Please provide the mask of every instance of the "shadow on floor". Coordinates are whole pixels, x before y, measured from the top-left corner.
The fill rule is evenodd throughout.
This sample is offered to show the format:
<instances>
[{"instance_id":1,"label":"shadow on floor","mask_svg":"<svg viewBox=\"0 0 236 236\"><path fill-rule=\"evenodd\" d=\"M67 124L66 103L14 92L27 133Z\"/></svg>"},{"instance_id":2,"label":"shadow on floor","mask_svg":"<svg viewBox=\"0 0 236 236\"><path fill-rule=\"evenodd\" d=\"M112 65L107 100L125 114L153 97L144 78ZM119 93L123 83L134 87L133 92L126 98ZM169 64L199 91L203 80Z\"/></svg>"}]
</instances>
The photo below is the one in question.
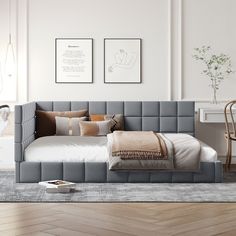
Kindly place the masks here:
<instances>
[{"instance_id":1,"label":"shadow on floor","mask_svg":"<svg viewBox=\"0 0 236 236\"><path fill-rule=\"evenodd\" d=\"M236 170L231 170L233 171L224 172L224 182L227 182L225 183L229 182L230 183L235 182L236 184Z\"/></svg>"}]
</instances>

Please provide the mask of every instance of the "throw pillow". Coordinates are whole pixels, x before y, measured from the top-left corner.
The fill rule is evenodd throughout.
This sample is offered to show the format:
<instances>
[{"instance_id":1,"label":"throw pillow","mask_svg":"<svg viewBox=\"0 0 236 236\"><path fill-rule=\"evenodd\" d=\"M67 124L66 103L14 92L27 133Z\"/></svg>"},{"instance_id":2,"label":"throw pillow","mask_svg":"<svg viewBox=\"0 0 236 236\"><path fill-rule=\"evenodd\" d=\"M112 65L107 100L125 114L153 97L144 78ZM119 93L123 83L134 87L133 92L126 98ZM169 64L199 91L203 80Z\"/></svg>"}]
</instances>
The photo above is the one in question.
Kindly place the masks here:
<instances>
[{"instance_id":1,"label":"throw pillow","mask_svg":"<svg viewBox=\"0 0 236 236\"><path fill-rule=\"evenodd\" d=\"M84 117L76 117L72 118L66 117L60 117L56 116L55 118L56 122L56 135L74 136L79 136L80 134L80 127L79 123L80 121L84 121L88 118L86 116Z\"/></svg>"},{"instance_id":2,"label":"throw pillow","mask_svg":"<svg viewBox=\"0 0 236 236\"><path fill-rule=\"evenodd\" d=\"M106 114L91 114L90 116L90 120L92 121L96 121L111 120L111 132L115 131L116 130L124 130L124 118L122 114L104 115Z\"/></svg>"},{"instance_id":3,"label":"throw pillow","mask_svg":"<svg viewBox=\"0 0 236 236\"><path fill-rule=\"evenodd\" d=\"M106 121L79 121L80 127L81 136L104 136L111 132L110 129L111 129L110 124L110 120Z\"/></svg>"},{"instance_id":4,"label":"throw pillow","mask_svg":"<svg viewBox=\"0 0 236 236\"><path fill-rule=\"evenodd\" d=\"M90 116L90 120L93 121L104 121L104 114L91 114Z\"/></svg>"},{"instance_id":5,"label":"throw pillow","mask_svg":"<svg viewBox=\"0 0 236 236\"><path fill-rule=\"evenodd\" d=\"M56 111L43 111L37 110L36 113L36 135L37 139L39 137L54 135L56 134L56 123L55 118L56 116L65 117L71 117L69 118L76 117L82 117L87 115L87 110L73 111L58 112Z\"/></svg>"},{"instance_id":6,"label":"throw pillow","mask_svg":"<svg viewBox=\"0 0 236 236\"><path fill-rule=\"evenodd\" d=\"M106 115L104 116L104 120L110 120L111 122L111 132L115 131L116 130L124 130L124 118L122 114L117 114L113 115Z\"/></svg>"}]
</instances>

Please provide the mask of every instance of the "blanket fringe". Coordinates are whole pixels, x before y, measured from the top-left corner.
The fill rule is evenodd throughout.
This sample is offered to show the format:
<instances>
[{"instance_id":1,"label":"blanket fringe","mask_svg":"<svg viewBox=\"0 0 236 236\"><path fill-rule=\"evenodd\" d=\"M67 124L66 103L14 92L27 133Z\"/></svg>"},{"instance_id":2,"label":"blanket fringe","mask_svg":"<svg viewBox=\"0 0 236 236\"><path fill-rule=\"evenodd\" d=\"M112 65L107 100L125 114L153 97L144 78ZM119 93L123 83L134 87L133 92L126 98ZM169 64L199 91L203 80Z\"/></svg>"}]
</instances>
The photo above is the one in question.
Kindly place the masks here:
<instances>
[{"instance_id":1,"label":"blanket fringe","mask_svg":"<svg viewBox=\"0 0 236 236\"><path fill-rule=\"evenodd\" d=\"M168 157L167 155L163 156L161 152L145 151L135 150L137 151L132 150L132 151L121 150L119 151L112 152L112 156L118 156L122 159L124 160L128 159L149 160L149 159L152 160L158 159L156 160L164 159L162 160L168 159Z\"/></svg>"}]
</instances>

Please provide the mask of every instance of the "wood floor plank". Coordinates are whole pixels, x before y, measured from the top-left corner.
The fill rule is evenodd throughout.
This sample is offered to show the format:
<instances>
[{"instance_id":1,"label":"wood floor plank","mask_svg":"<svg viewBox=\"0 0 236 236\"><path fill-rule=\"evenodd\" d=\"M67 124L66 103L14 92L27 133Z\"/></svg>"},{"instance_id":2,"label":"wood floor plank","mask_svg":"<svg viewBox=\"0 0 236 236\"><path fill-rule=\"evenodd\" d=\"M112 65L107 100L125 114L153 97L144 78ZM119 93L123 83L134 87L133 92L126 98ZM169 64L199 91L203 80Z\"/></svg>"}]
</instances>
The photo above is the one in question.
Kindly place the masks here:
<instances>
[{"instance_id":1,"label":"wood floor plank","mask_svg":"<svg viewBox=\"0 0 236 236\"><path fill-rule=\"evenodd\" d=\"M162 224L169 228L168 229L169 232L181 235L187 234L190 232L199 232L199 225L201 225L201 229L218 226L218 225L222 224L221 227L222 229L224 223L232 222L236 223L236 215L235 213L227 214L223 214L223 213L216 216L212 215L211 214L210 216L208 212L205 212L204 216L203 213L201 219L197 218L195 220L189 221L188 222L188 218L183 218L181 223L177 217L175 221L168 222Z\"/></svg>"},{"instance_id":2,"label":"wood floor plank","mask_svg":"<svg viewBox=\"0 0 236 236\"><path fill-rule=\"evenodd\" d=\"M117 227L113 226L114 227L107 227L102 224L98 225L100 226L94 225L94 222L90 222L89 224L85 224L75 220L75 222L71 222L71 220L67 220L68 215L66 218L66 219L59 221L51 222L50 224L58 227L62 227L66 229L70 229L74 231L82 232L99 236L108 236L112 235L117 236L132 236L136 234L131 234L127 232L127 233L121 228L117 230Z\"/></svg>"},{"instance_id":3,"label":"wood floor plank","mask_svg":"<svg viewBox=\"0 0 236 236\"><path fill-rule=\"evenodd\" d=\"M0 235L27 235L45 236L56 235L64 235L68 236L73 235L89 236L93 235L104 236L124 236L145 235L150 236L155 235L168 236L173 235L180 236L230 235L236 235L236 203L36 203L0 203Z\"/></svg>"},{"instance_id":4,"label":"wood floor plank","mask_svg":"<svg viewBox=\"0 0 236 236\"><path fill-rule=\"evenodd\" d=\"M56 236L56 234L52 234L44 232L34 232L32 235L32 233L26 234L21 235L23 236Z\"/></svg>"},{"instance_id":5,"label":"wood floor plank","mask_svg":"<svg viewBox=\"0 0 236 236\"><path fill-rule=\"evenodd\" d=\"M2 231L5 231L13 229L15 230L22 228L26 228L31 226L33 227L38 225L39 224L44 224L42 225L49 223L50 221L54 221L57 220L57 215L49 217L41 217L29 219L24 219L24 217L22 214L22 218L19 218L18 221L9 222L9 223L0 224L0 235Z\"/></svg>"},{"instance_id":6,"label":"wood floor plank","mask_svg":"<svg viewBox=\"0 0 236 236\"><path fill-rule=\"evenodd\" d=\"M72 236L95 236L95 234L90 234L79 231L75 231L68 229L57 227L58 228L54 228L49 230L43 231L43 232L55 235L63 236L61 235Z\"/></svg>"},{"instance_id":7,"label":"wood floor plank","mask_svg":"<svg viewBox=\"0 0 236 236\"><path fill-rule=\"evenodd\" d=\"M85 208L82 206L80 206L78 211L78 207L71 207L70 210L70 214L77 218L79 220L82 214L84 220L84 214L86 214L86 218L90 221L94 220L101 221L111 222L115 222L118 224L122 224L123 226L128 225L132 225L132 224L136 225L136 228L141 230L144 228L149 228L156 227L152 224L156 220L149 217L149 218L146 217L146 213L145 215L143 210L143 214L138 217L140 218L137 218L137 214L127 207L126 208L126 213L122 211L123 212L118 212L116 208L116 213L114 213L114 207L110 207L110 211L103 212L101 211L96 211L96 214L93 214L95 209ZM133 217L127 217L127 212L133 213ZM63 211L64 211L62 206L62 208L58 207ZM122 218L119 216L123 215L123 217Z\"/></svg>"},{"instance_id":8,"label":"wood floor plank","mask_svg":"<svg viewBox=\"0 0 236 236\"><path fill-rule=\"evenodd\" d=\"M185 232L181 232L177 234L173 234L176 236L187 236L191 235L192 236L207 235L211 236L212 235L216 235L220 233L225 233L229 230L236 230L235 220L232 224L232 222L226 222L221 224L221 223L210 225L212 226L206 226L198 229L190 230L189 230Z\"/></svg>"},{"instance_id":9,"label":"wood floor plank","mask_svg":"<svg viewBox=\"0 0 236 236\"><path fill-rule=\"evenodd\" d=\"M17 225L13 226L10 228L3 230L1 230L0 235L4 235L2 236L9 235L15 235L13 236L23 235L27 234L34 235L40 232L40 231L47 230L53 228L53 226L45 224L40 224L40 223L36 225L30 225L22 227L23 226Z\"/></svg>"},{"instance_id":10,"label":"wood floor plank","mask_svg":"<svg viewBox=\"0 0 236 236\"><path fill-rule=\"evenodd\" d=\"M47 209L46 209L42 211L37 211L36 208L34 212L29 212L26 214L22 212L16 211L18 212L16 212L10 216L6 216L5 218L0 218L0 225L3 224L12 223L21 221L32 220L34 219L35 220L44 218L49 220L50 218L58 214L60 212L54 211L50 211Z\"/></svg>"},{"instance_id":11,"label":"wood floor plank","mask_svg":"<svg viewBox=\"0 0 236 236\"><path fill-rule=\"evenodd\" d=\"M236 230L234 229L232 230L227 230L224 232L215 234L215 236L235 236L236 234Z\"/></svg>"},{"instance_id":12,"label":"wood floor plank","mask_svg":"<svg viewBox=\"0 0 236 236\"><path fill-rule=\"evenodd\" d=\"M0 219L3 218L3 219L9 216L17 215L18 213L21 214L25 213L25 215L30 214L32 214L32 205L33 207L34 212L38 212L40 213L45 212L43 211L49 212L49 209L56 209L56 204L44 205L37 203L8 203L9 209L6 209L2 210L2 206L6 206L7 205L0 204L0 210L1 208L0 215Z\"/></svg>"}]
</instances>

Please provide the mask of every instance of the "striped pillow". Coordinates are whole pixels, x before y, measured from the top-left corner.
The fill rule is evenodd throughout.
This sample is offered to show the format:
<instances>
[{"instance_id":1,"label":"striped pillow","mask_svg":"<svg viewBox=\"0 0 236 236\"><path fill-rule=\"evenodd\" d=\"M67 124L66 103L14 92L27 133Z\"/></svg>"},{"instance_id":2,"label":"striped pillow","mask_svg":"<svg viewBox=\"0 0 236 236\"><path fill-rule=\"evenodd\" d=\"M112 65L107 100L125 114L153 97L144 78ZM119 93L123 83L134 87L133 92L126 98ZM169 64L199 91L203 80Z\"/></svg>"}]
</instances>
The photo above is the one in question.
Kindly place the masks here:
<instances>
[{"instance_id":1,"label":"striped pillow","mask_svg":"<svg viewBox=\"0 0 236 236\"><path fill-rule=\"evenodd\" d=\"M124 130L124 118L122 114L116 114L112 115L106 115L104 116L104 120L110 120L111 122L111 132L112 132L116 130Z\"/></svg>"},{"instance_id":2,"label":"striped pillow","mask_svg":"<svg viewBox=\"0 0 236 236\"><path fill-rule=\"evenodd\" d=\"M110 120L106 121L80 121L79 123L81 132L81 136L104 136L111 132L111 124Z\"/></svg>"},{"instance_id":3,"label":"striped pillow","mask_svg":"<svg viewBox=\"0 0 236 236\"><path fill-rule=\"evenodd\" d=\"M55 117L56 123L56 135L67 136L79 136L80 134L80 127L79 122L82 121L84 121L88 118L86 117L76 117L72 118L66 117L61 117L57 116Z\"/></svg>"}]
</instances>

